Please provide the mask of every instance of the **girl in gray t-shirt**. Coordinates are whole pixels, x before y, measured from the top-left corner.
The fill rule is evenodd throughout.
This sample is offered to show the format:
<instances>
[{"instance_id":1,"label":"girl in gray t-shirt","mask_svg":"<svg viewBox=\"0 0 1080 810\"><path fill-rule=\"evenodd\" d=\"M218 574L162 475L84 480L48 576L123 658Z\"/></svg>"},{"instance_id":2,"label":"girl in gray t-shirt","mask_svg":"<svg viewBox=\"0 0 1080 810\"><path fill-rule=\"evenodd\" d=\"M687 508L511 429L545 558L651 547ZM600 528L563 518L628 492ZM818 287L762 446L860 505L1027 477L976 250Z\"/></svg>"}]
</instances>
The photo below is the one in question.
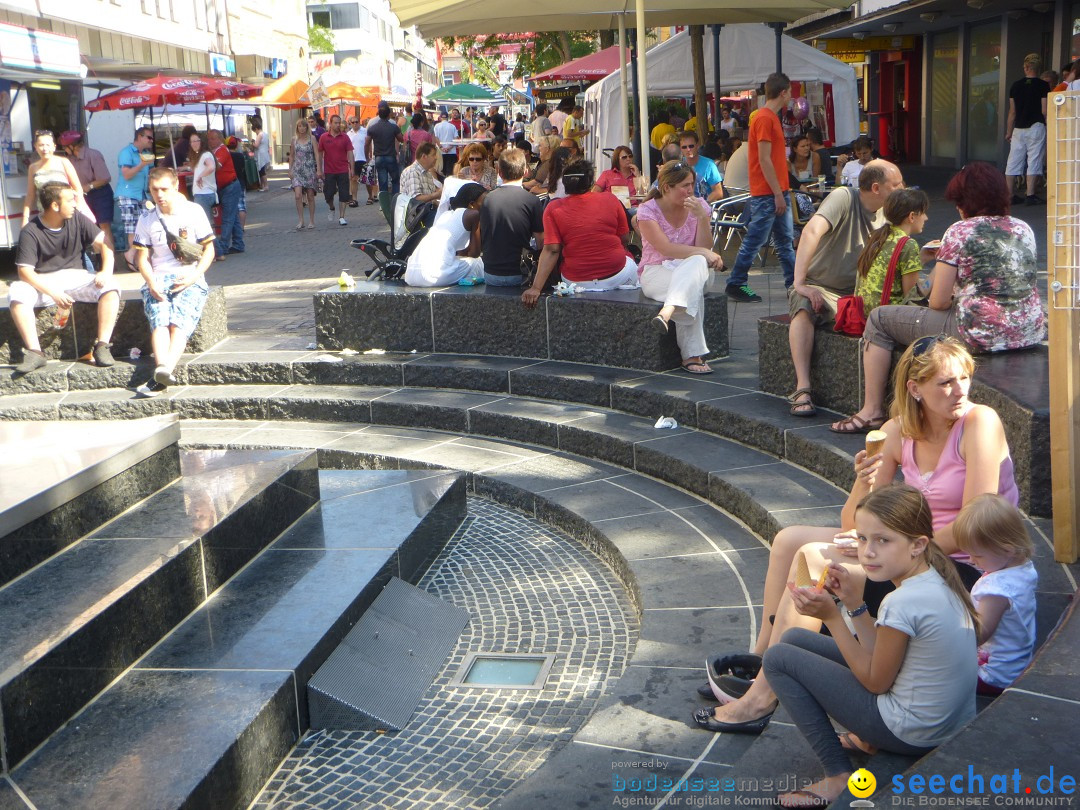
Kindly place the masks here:
<instances>
[{"instance_id":1,"label":"girl in gray t-shirt","mask_svg":"<svg viewBox=\"0 0 1080 810\"><path fill-rule=\"evenodd\" d=\"M952 563L932 541L931 511L921 491L900 483L871 492L858 505L855 518L860 562L868 579L877 582L891 581L897 588L883 600L876 619L870 616L862 599L863 581L836 564L830 565L826 589L792 587L793 604L800 613L823 620L833 638L794 628L765 653L763 667L769 682L826 769L826 778L801 791L779 797L780 806L804 806L816 798L832 802L842 793L853 770L845 748L872 753L878 748L918 757L947 739L975 717L977 613ZM851 732L837 737L830 719L834 719ZM849 615L855 634L842 619L841 609Z\"/></svg>"}]
</instances>

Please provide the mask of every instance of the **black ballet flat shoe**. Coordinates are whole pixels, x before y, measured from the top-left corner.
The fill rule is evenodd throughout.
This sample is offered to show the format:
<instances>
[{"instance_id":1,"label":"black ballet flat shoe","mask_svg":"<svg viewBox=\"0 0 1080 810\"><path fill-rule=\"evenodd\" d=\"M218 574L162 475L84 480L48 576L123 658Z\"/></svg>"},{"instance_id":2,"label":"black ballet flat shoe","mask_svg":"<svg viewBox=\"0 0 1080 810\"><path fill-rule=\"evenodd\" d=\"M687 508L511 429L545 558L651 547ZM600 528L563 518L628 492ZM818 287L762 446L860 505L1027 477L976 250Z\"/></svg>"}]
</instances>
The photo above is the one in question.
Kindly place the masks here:
<instances>
[{"instance_id":1,"label":"black ballet flat shoe","mask_svg":"<svg viewBox=\"0 0 1080 810\"><path fill-rule=\"evenodd\" d=\"M775 708L763 716L747 721L735 723L730 723L718 721L713 717L714 710L710 708L696 710L693 717L696 724L703 729L717 733L724 733L757 735L762 733L768 725L775 711Z\"/></svg>"}]
</instances>

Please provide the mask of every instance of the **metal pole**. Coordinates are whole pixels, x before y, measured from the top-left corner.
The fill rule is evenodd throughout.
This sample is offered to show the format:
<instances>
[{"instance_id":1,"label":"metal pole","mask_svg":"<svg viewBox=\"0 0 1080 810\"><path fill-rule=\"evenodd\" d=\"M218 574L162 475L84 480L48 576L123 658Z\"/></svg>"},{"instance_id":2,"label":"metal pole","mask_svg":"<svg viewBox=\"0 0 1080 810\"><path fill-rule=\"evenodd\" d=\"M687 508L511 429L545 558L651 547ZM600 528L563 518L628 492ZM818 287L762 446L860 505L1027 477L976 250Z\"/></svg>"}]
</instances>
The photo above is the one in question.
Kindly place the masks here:
<instances>
[{"instance_id":1,"label":"metal pole","mask_svg":"<svg viewBox=\"0 0 1080 810\"><path fill-rule=\"evenodd\" d=\"M714 126L717 133L719 133L721 120L720 105L721 70L720 63L720 50L719 41L720 31L723 26L722 24L715 24L711 26L712 32L713 56L713 83L714 105Z\"/></svg>"},{"instance_id":2,"label":"metal pole","mask_svg":"<svg viewBox=\"0 0 1080 810\"><path fill-rule=\"evenodd\" d=\"M636 29L632 29L630 52L630 70L632 86L632 110L628 111L630 115L630 122L634 121L639 102L639 79L637 71L638 55L636 40ZM640 160L643 148L648 150L648 143L643 141L640 135L639 127L635 127L636 134L631 145L632 149L639 157L639 161L644 167L644 162Z\"/></svg>"},{"instance_id":3,"label":"metal pole","mask_svg":"<svg viewBox=\"0 0 1080 810\"><path fill-rule=\"evenodd\" d=\"M620 14L618 22L620 89L621 93L620 126L619 130L620 144L629 144L628 117L629 113L628 100L628 91L626 65L627 48L625 20L625 14Z\"/></svg>"},{"instance_id":4,"label":"metal pole","mask_svg":"<svg viewBox=\"0 0 1080 810\"><path fill-rule=\"evenodd\" d=\"M781 22L768 23L774 29L775 33L776 73L782 72L782 41L783 31L786 24Z\"/></svg>"},{"instance_id":5,"label":"metal pole","mask_svg":"<svg viewBox=\"0 0 1080 810\"><path fill-rule=\"evenodd\" d=\"M642 176L648 179L651 175L651 161L648 149L649 143L647 90L648 86L647 82L645 8L644 0L636 0L636 14L638 63L637 67L638 89L638 138L640 145L640 154L642 166Z\"/></svg>"}]
</instances>

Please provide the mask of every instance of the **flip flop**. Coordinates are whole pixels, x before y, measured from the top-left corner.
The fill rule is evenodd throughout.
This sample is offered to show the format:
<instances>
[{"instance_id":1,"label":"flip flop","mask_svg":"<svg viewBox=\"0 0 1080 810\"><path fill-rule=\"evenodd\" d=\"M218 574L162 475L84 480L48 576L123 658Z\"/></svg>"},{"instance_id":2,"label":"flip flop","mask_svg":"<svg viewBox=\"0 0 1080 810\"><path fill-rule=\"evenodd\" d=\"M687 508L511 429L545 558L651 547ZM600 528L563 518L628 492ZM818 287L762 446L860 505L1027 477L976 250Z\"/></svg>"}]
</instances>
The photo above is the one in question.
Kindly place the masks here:
<instances>
[{"instance_id":1,"label":"flip flop","mask_svg":"<svg viewBox=\"0 0 1080 810\"><path fill-rule=\"evenodd\" d=\"M827 808L833 803L819 795L808 790L799 789L782 794L778 794L774 803L774 807L781 808ZM793 797L805 800L801 803L795 804L785 804L781 803L781 796Z\"/></svg>"},{"instance_id":2,"label":"flip flop","mask_svg":"<svg viewBox=\"0 0 1080 810\"><path fill-rule=\"evenodd\" d=\"M650 323L657 332L663 335L667 335L669 332L669 321L665 319L662 316L658 315L651 319Z\"/></svg>"},{"instance_id":3,"label":"flip flop","mask_svg":"<svg viewBox=\"0 0 1080 810\"><path fill-rule=\"evenodd\" d=\"M685 371L688 373L698 375L705 375L714 373L712 369L703 361L699 361L695 362L684 362L681 367Z\"/></svg>"},{"instance_id":4,"label":"flip flop","mask_svg":"<svg viewBox=\"0 0 1080 810\"><path fill-rule=\"evenodd\" d=\"M857 414L830 425L830 430L835 433L852 435L865 434L872 430L880 429L887 420L883 417L869 420L863 420Z\"/></svg>"}]
</instances>

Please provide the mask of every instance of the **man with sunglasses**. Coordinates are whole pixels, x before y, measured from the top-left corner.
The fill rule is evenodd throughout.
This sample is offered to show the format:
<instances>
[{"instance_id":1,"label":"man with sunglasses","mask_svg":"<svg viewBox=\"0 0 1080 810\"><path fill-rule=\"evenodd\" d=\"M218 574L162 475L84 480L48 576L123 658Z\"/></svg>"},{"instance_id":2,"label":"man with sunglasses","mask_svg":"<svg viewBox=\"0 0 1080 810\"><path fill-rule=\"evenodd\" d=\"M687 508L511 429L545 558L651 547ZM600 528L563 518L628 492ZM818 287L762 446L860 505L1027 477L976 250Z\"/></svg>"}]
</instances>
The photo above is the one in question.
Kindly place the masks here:
<instances>
[{"instance_id":1,"label":"man with sunglasses","mask_svg":"<svg viewBox=\"0 0 1080 810\"><path fill-rule=\"evenodd\" d=\"M699 153L700 142L697 134L692 131L684 131L679 134L679 146L683 160L695 171L695 194L710 203L724 198L725 194L720 174L713 160L702 157Z\"/></svg>"}]
</instances>

